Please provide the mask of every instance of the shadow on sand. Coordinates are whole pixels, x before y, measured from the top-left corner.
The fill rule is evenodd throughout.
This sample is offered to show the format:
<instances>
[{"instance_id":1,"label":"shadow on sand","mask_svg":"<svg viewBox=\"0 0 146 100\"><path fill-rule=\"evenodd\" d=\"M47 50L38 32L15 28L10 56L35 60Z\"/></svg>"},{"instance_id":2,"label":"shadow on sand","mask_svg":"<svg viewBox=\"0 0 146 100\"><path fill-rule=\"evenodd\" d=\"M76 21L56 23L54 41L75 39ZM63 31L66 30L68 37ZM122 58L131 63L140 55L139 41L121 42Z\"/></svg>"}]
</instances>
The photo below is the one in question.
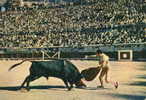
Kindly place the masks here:
<instances>
[{"instance_id":1,"label":"shadow on sand","mask_svg":"<svg viewBox=\"0 0 146 100\"><path fill-rule=\"evenodd\" d=\"M64 86L50 86L44 85L40 85L38 86L30 86L30 90L35 89L43 90L48 89L58 90L61 89L67 90L68 89ZM10 86L6 87L0 87L0 90L5 90L12 91L16 91L20 90L20 86ZM74 88L88 90L100 90L111 89L109 88L104 88L90 87L74 87Z\"/></svg>"},{"instance_id":2,"label":"shadow on sand","mask_svg":"<svg viewBox=\"0 0 146 100\"><path fill-rule=\"evenodd\" d=\"M115 94L111 96L118 98L123 98L127 100L145 100L146 98L146 96L138 95L134 95L122 94Z\"/></svg>"},{"instance_id":3,"label":"shadow on sand","mask_svg":"<svg viewBox=\"0 0 146 100\"><path fill-rule=\"evenodd\" d=\"M146 75L139 75L137 76L135 77L137 78L146 79Z\"/></svg>"},{"instance_id":4,"label":"shadow on sand","mask_svg":"<svg viewBox=\"0 0 146 100\"><path fill-rule=\"evenodd\" d=\"M109 90L111 89L109 88L104 88L92 87L80 87L82 88L78 88L78 89L91 90L106 90L104 89Z\"/></svg>"},{"instance_id":5,"label":"shadow on sand","mask_svg":"<svg viewBox=\"0 0 146 100\"><path fill-rule=\"evenodd\" d=\"M129 84L129 85L142 86L146 86L146 75L137 75L136 78L144 80L142 81L134 81L134 82Z\"/></svg>"},{"instance_id":6,"label":"shadow on sand","mask_svg":"<svg viewBox=\"0 0 146 100\"><path fill-rule=\"evenodd\" d=\"M133 83L130 83L130 85L141 86L146 86L146 81L137 81Z\"/></svg>"},{"instance_id":7,"label":"shadow on sand","mask_svg":"<svg viewBox=\"0 0 146 100\"><path fill-rule=\"evenodd\" d=\"M45 85L47 86L43 85L44 86L40 85L38 86L30 86L30 90L33 89L62 89L60 88L65 89L67 87L64 86L49 86ZM18 91L20 88L20 86L12 86L8 87L0 87L0 90L4 90L13 91Z\"/></svg>"}]
</instances>

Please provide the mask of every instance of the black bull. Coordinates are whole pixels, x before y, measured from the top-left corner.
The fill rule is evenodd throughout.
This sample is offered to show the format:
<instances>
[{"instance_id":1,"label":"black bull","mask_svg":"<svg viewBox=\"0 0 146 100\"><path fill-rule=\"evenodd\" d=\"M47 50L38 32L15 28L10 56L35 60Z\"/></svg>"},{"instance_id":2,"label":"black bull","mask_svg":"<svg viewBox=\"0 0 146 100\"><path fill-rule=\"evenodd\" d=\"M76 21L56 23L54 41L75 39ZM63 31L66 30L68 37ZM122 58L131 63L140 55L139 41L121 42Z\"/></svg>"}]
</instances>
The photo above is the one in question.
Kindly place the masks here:
<instances>
[{"instance_id":1,"label":"black bull","mask_svg":"<svg viewBox=\"0 0 146 100\"><path fill-rule=\"evenodd\" d=\"M35 80L43 76L47 78L48 80L48 77L56 77L62 79L69 91L70 90L73 88L73 84L78 85L79 83L79 86L86 86L81 80L82 76L79 71L76 67L75 65L74 65L70 62L66 60L53 60L51 61L32 61L31 60L32 64L29 70L30 70L30 73L26 78L22 84L20 88L20 89L24 87L24 86L26 82L26 89L29 90L29 84L30 82ZM21 64L26 61L28 60L25 60L21 62L10 67L9 70L9 71L15 67Z\"/></svg>"}]
</instances>

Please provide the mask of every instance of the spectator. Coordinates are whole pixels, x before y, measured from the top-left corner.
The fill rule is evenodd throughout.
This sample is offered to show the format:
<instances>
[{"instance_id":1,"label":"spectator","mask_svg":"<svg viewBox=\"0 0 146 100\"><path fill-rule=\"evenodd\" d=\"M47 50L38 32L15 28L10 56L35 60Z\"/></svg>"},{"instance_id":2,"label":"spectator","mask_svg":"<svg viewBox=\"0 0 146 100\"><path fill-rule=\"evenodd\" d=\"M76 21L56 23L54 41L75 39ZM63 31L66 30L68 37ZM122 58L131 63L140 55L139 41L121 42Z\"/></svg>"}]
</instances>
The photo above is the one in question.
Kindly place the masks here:
<instances>
[{"instance_id":1,"label":"spectator","mask_svg":"<svg viewBox=\"0 0 146 100\"><path fill-rule=\"evenodd\" d=\"M144 25L140 24L144 19L146 15L141 11L139 11L139 6L135 3L131 8L124 5L119 5L115 2L109 3L111 2L99 2L97 1L93 4L88 4L71 6L43 8L35 8L29 9L23 8L5 12L1 12L0 17L0 34L2 38L0 40L0 47L32 47L30 48L38 47L61 46L82 46L102 44L123 43L141 43L146 42L144 38Z\"/></svg>"}]
</instances>

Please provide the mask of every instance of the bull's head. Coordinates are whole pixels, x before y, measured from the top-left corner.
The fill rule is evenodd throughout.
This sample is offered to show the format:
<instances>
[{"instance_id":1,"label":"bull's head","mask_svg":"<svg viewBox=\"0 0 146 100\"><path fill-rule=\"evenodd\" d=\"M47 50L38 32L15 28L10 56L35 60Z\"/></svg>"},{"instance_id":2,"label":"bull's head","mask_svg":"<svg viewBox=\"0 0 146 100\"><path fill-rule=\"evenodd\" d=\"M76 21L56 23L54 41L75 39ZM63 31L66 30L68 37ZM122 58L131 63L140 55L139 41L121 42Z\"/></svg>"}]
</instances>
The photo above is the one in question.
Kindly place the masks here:
<instances>
[{"instance_id":1,"label":"bull's head","mask_svg":"<svg viewBox=\"0 0 146 100\"><path fill-rule=\"evenodd\" d=\"M79 82L78 80L75 84L77 88L83 87L87 87L81 79Z\"/></svg>"},{"instance_id":2,"label":"bull's head","mask_svg":"<svg viewBox=\"0 0 146 100\"><path fill-rule=\"evenodd\" d=\"M82 78L84 78L82 74L79 74L77 78L77 81L75 83L76 87L79 87L77 88L82 87L86 87L86 86L82 80Z\"/></svg>"}]
</instances>

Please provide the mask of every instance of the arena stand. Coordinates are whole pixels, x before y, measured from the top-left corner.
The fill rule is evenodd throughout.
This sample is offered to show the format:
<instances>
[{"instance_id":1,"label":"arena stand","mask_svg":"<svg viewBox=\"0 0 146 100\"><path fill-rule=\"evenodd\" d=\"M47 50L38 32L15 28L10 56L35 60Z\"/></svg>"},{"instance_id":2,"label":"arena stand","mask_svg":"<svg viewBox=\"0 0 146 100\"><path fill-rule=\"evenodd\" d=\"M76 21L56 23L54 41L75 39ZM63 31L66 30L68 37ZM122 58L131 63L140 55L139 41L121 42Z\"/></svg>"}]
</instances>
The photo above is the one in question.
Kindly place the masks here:
<instances>
[{"instance_id":1,"label":"arena stand","mask_svg":"<svg viewBox=\"0 0 146 100\"><path fill-rule=\"evenodd\" d=\"M145 45L146 41L145 36L146 16L145 7L146 9L146 4L141 1L132 0L128 0L124 1L120 0L119 2L115 0L85 0L85 2L77 3L71 6L65 5L64 6L57 4L59 5L40 7L27 8L25 7L18 7L14 10L11 9L5 12L1 12L0 17L0 48L22 48L26 49L41 48L64 47L75 48L81 48L88 47L92 46L99 47L99 45L113 45L120 44L124 47L126 45L131 46L131 44L136 44ZM133 45L132 49L137 45ZM111 46L110 48L116 48ZM92 49L92 53L95 51ZM127 5L127 1L128 3L130 5Z\"/></svg>"}]
</instances>

